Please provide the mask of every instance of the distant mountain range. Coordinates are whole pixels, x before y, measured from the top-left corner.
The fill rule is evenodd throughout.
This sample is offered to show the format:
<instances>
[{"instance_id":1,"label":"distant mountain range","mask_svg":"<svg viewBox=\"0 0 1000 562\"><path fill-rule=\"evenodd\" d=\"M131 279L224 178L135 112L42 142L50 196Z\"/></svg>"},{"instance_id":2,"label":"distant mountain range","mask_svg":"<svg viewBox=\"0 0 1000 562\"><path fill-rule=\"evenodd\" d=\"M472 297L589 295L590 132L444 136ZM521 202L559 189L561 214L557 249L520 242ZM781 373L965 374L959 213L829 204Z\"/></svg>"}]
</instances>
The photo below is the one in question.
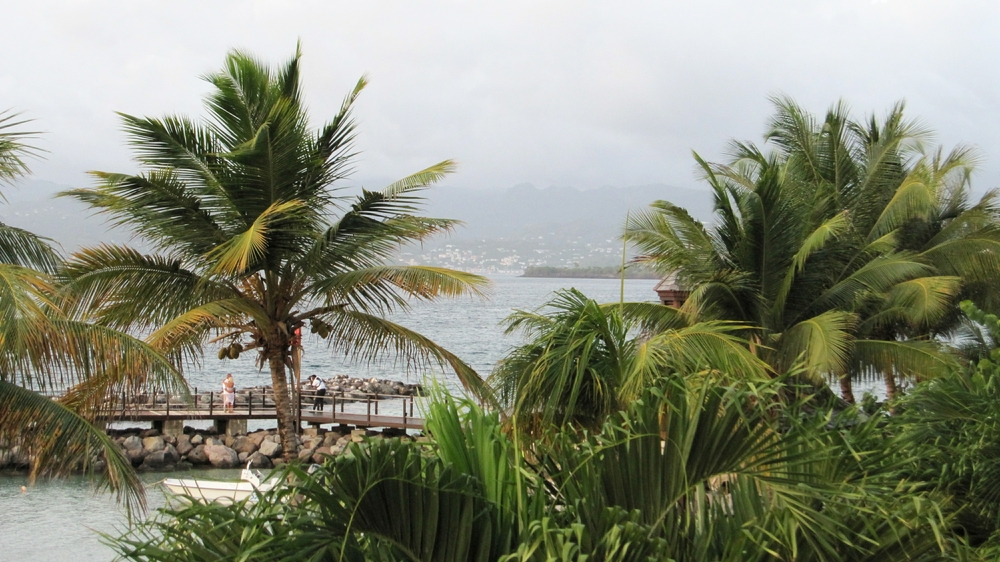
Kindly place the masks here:
<instances>
[{"instance_id":1,"label":"distant mountain range","mask_svg":"<svg viewBox=\"0 0 1000 562\"><path fill-rule=\"evenodd\" d=\"M530 184L520 184L510 188L486 190L451 187L436 187L428 191L428 215L459 219L465 222L465 226L453 235L454 240L473 239L507 239L525 236L538 236L556 229L604 239L619 237L629 209L643 209L655 200L666 200L685 208L697 219L705 221L711 217L711 194L707 191L680 188L659 184L628 187L605 187L589 190L566 187L538 188Z\"/></svg>"},{"instance_id":2,"label":"distant mountain range","mask_svg":"<svg viewBox=\"0 0 1000 562\"><path fill-rule=\"evenodd\" d=\"M442 186L427 190L424 215L462 220L465 224L450 235L431 240L420 247L403 248L400 258L403 262L447 266L476 271L518 273L530 265L560 267L612 266L620 263L622 247L618 239L628 210L642 209L655 200L663 199L686 208L695 218L707 221L711 215L710 192L656 184L621 188L613 187L585 190L568 187L537 188L527 183L505 189L476 189ZM117 243L133 242L129 233L119 229L109 229L104 219L74 200L53 198L55 194L71 187L40 180L28 180L13 188L3 189L8 204L0 205L0 221L27 229L57 241L67 251L104 242Z\"/></svg>"}]
</instances>

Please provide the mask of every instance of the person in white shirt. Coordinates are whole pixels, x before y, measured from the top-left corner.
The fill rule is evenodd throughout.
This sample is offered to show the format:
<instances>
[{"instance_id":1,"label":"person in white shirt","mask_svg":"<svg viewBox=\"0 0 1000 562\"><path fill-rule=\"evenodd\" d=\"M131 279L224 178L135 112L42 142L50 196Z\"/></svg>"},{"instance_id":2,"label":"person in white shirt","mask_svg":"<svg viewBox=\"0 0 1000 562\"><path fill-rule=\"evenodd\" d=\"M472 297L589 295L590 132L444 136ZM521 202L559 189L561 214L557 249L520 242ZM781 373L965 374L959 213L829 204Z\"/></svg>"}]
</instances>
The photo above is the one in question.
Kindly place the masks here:
<instances>
[{"instance_id":1,"label":"person in white shirt","mask_svg":"<svg viewBox=\"0 0 1000 562\"><path fill-rule=\"evenodd\" d=\"M325 407L325 401L324 397L327 391L327 387L323 379L314 375L310 375L309 380L309 386L315 390L315 398L312 410L322 412Z\"/></svg>"},{"instance_id":2,"label":"person in white shirt","mask_svg":"<svg viewBox=\"0 0 1000 562\"><path fill-rule=\"evenodd\" d=\"M231 373L223 380L223 404L225 412L233 412L235 403L235 382Z\"/></svg>"}]
</instances>

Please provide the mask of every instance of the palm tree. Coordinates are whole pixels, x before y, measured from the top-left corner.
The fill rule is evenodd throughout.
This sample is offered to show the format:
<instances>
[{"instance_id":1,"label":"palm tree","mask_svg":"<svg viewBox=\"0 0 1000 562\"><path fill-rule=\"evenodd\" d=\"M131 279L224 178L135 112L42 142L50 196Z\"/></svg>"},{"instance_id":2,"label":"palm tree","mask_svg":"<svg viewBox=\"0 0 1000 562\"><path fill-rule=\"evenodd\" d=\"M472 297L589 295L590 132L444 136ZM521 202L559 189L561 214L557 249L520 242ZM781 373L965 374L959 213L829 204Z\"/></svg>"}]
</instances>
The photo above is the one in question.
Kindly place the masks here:
<instances>
[{"instance_id":1,"label":"palm tree","mask_svg":"<svg viewBox=\"0 0 1000 562\"><path fill-rule=\"evenodd\" d=\"M986 293L982 280L1000 272L997 221L990 194L974 207L963 206L967 196L967 153L961 149L945 159L911 158L911 147L927 133L903 118L900 104L882 121L850 122L842 105L833 107L821 125L788 99L777 99L778 110L767 138L777 148L769 155L751 144L735 143L731 165L710 164L698 158L715 196L717 223L708 229L681 209L663 201L630 219L626 235L645 255L641 258L665 272L677 271L681 279L695 289L686 309L699 317L730 320L759 327L759 332L748 337L762 344L757 350L779 373L801 359L814 377L838 377L845 400L853 401L851 377L882 374L890 397L896 394L895 377L938 372L950 363L933 338L955 320L955 302L966 286ZM948 246L958 255L973 257L961 263L949 258Z\"/></svg>"},{"instance_id":2,"label":"palm tree","mask_svg":"<svg viewBox=\"0 0 1000 562\"><path fill-rule=\"evenodd\" d=\"M767 366L747 351L744 341L734 336L743 327L717 322L686 324L686 319L673 309L644 304L630 304L628 311L617 303L602 305L575 289L556 291L552 299L535 311L515 311L507 320L507 333L522 332L528 342L514 348L499 362L488 380L494 395L508 417L517 420L522 429L535 434L553 425L560 427L568 424L596 430L613 414L622 411L664 372L694 373L698 372L737 373L744 378L762 380L767 379ZM657 311L663 316L656 334L650 337L641 334L639 321L640 311L647 318Z\"/></svg>"},{"instance_id":3,"label":"palm tree","mask_svg":"<svg viewBox=\"0 0 1000 562\"><path fill-rule=\"evenodd\" d=\"M129 461L96 421L106 397L153 386L185 388L173 367L150 347L126 335L88 323L60 308L52 278L61 260L48 239L5 224L0 224L0 446L7 454L30 463L30 479L96 467L98 461L105 464L98 485L114 490L130 511L145 505L142 487ZM17 128L26 122L17 120L14 114L0 113L0 181L11 182L29 172L25 159L36 152L25 142L32 134ZM69 390L56 401L47 394Z\"/></svg>"},{"instance_id":4,"label":"palm tree","mask_svg":"<svg viewBox=\"0 0 1000 562\"><path fill-rule=\"evenodd\" d=\"M957 329L962 318L956 303L963 298L972 298L994 311L1000 304L1000 294L990 280L1000 275L1000 207L996 206L997 190L988 191L975 205L971 201L970 176L977 160L972 149L961 145L946 153L924 149L930 132L904 117L902 102L893 107L880 125L873 116L862 122L851 121L843 104L833 106L821 126L789 98L776 99L779 110L767 138L777 145L792 174L821 192L832 202L827 212L848 211L856 238L855 247L878 240L895 242L895 251L915 254L918 260L932 266L935 276L907 282L856 307L862 318L857 331L858 338L883 341L928 341ZM906 375L907 371L889 367L871 370L856 362L852 375L882 373L889 398L897 394L896 375ZM850 394L850 378L842 378L846 391Z\"/></svg>"},{"instance_id":5,"label":"palm tree","mask_svg":"<svg viewBox=\"0 0 1000 562\"><path fill-rule=\"evenodd\" d=\"M146 172L136 175L96 172L100 186L65 193L112 217L116 224L130 227L157 252L148 255L127 247L105 246L83 250L72 257L64 272L65 287L76 297L76 305L104 325L137 333L152 332L147 341L176 359L199 359L209 334L218 333L224 344L258 352L258 364L270 370L285 457L293 457L295 430L288 383L294 333L308 325L336 351L371 362L388 350L415 361L431 360L451 367L473 392L483 391L478 376L465 363L428 339L384 318L391 311L407 309L409 300L479 293L485 282L482 277L440 268L388 264L399 245L417 242L456 226L456 221L415 216L421 190L453 170L453 162L446 160L376 191L364 190L354 198L338 196L336 183L347 178L353 166L354 125L350 109L367 82L363 77L344 101L337 116L317 130L310 130L299 83L299 52L286 65L273 70L246 53L230 52L223 70L206 77L214 91L205 99L210 118L200 123L177 115L159 119L123 115L125 130Z\"/></svg>"}]
</instances>

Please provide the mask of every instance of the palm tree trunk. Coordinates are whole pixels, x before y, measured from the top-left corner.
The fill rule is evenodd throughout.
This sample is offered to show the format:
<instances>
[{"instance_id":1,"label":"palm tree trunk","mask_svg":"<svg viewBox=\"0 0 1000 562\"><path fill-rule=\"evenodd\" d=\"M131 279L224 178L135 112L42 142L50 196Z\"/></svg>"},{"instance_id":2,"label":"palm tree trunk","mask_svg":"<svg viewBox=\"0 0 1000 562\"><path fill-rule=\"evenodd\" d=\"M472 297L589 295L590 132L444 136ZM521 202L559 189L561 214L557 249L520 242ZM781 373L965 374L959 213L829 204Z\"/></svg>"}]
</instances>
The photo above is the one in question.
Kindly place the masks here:
<instances>
[{"instance_id":1,"label":"palm tree trunk","mask_svg":"<svg viewBox=\"0 0 1000 562\"><path fill-rule=\"evenodd\" d=\"M886 389L886 402L893 400L898 394L898 387L892 370L888 370L884 373L884 377Z\"/></svg>"},{"instance_id":2,"label":"palm tree trunk","mask_svg":"<svg viewBox=\"0 0 1000 562\"><path fill-rule=\"evenodd\" d=\"M281 440L284 461L290 461L297 458L297 438L294 426L295 418L292 411L286 375L284 358L279 354L274 354L269 357L269 362L271 373L279 435Z\"/></svg>"},{"instance_id":3,"label":"palm tree trunk","mask_svg":"<svg viewBox=\"0 0 1000 562\"><path fill-rule=\"evenodd\" d=\"M856 400L853 391L853 387L851 378L849 374L844 374L839 379L842 397L848 404L855 404Z\"/></svg>"}]
</instances>

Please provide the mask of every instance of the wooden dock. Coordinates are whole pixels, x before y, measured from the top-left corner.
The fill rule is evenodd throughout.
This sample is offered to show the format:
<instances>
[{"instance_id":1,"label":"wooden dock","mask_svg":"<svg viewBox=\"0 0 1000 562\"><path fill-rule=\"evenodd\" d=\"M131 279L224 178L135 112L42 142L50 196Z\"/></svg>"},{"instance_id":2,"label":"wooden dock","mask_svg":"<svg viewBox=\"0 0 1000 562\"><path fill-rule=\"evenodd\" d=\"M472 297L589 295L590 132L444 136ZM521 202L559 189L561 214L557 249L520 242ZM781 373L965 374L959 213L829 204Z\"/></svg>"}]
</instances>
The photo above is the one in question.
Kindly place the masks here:
<instances>
[{"instance_id":1,"label":"wooden dock","mask_svg":"<svg viewBox=\"0 0 1000 562\"><path fill-rule=\"evenodd\" d=\"M244 393L238 396L234 411L226 411L216 400L218 393L209 393L207 403L195 392L193 402L182 402L178 397L165 394L155 394L142 401L122 399L104 411L101 417L109 421L130 421L159 423L192 420L210 420L214 422L226 422L234 420L278 420L272 394L266 392ZM325 396L324 411L313 411L314 396L303 394L300 401L300 422L316 425L333 424L349 425L365 428L385 428L417 430L424 430L424 418L414 416L414 399L410 396L367 395L363 398L342 394ZM365 412L347 411L348 406L353 410L364 408Z\"/></svg>"}]
</instances>

